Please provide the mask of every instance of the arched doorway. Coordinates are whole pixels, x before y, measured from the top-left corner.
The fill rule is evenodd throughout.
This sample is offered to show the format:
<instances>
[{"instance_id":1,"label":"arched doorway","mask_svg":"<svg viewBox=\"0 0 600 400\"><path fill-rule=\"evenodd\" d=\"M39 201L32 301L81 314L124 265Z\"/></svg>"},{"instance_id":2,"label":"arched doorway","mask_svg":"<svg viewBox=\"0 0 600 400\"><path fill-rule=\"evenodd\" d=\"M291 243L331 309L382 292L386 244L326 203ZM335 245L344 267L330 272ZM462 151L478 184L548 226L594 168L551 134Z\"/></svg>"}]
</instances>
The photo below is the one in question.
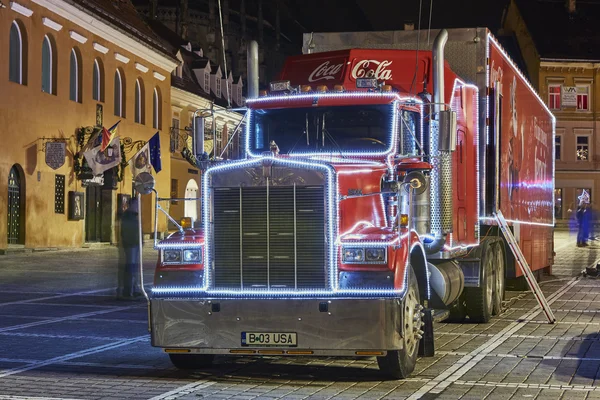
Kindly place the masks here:
<instances>
[{"instance_id":1,"label":"arched doorway","mask_svg":"<svg viewBox=\"0 0 600 400\"><path fill-rule=\"evenodd\" d=\"M7 213L8 228L7 232L8 244L24 244L25 221L24 192L24 175L20 166L16 164L10 169L8 180L8 215Z\"/></svg>"},{"instance_id":2,"label":"arched doorway","mask_svg":"<svg viewBox=\"0 0 600 400\"><path fill-rule=\"evenodd\" d=\"M184 208L184 217L191 217L192 226L195 227L197 223L198 217L198 209L199 201L186 200ZM194 179L190 179L186 186L185 197L186 199L195 198L199 198L199 188L197 183Z\"/></svg>"}]
</instances>

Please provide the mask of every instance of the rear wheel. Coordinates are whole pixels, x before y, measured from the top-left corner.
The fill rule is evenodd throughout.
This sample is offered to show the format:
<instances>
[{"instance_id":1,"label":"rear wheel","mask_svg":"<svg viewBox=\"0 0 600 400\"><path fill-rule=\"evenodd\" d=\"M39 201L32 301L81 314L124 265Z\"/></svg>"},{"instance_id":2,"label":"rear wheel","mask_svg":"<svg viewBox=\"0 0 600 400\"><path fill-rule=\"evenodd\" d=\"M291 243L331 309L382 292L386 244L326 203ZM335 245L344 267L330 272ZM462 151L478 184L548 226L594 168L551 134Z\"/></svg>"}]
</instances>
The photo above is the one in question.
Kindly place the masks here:
<instances>
[{"instance_id":1,"label":"rear wheel","mask_svg":"<svg viewBox=\"0 0 600 400\"><path fill-rule=\"evenodd\" d=\"M420 300L418 284L412 267L410 267L409 282L409 287L403 302L403 325L404 333L402 339L404 347L400 350L388 351L386 356L376 358L377 359L380 370L389 376L398 379L403 379L408 377L414 370L418 354L419 344L423 334L422 328L423 324L422 317L422 311L423 307L420 304Z\"/></svg>"},{"instance_id":2,"label":"rear wheel","mask_svg":"<svg viewBox=\"0 0 600 400\"><path fill-rule=\"evenodd\" d=\"M489 242L483 242L481 254L481 274L479 287L471 287L465 288L464 297L466 304L467 313L471 322L485 323L490 320L493 310L493 298L494 284L493 265L495 257L494 248Z\"/></svg>"},{"instance_id":3,"label":"rear wheel","mask_svg":"<svg viewBox=\"0 0 600 400\"><path fill-rule=\"evenodd\" d=\"M504 253L503 244L501 240L493 246L495 254L495 258L494 263L495 266L494 271L494 292L493 311L493 315L499 315L502 311L502 304L504 299L505 289L505 257Z\"/></svg>"},{"instance_id":4,"label":"rear wheel","mask_svg":"<svg viewBox=\"0 0 600 400\"><path fill-rule=\"evenodd\" d=\"M169 354L170 360L174 366L180 369L201 369L210 367L212 364L214 359L214 355L210 354Z\"/></svg>"}]
</instances>

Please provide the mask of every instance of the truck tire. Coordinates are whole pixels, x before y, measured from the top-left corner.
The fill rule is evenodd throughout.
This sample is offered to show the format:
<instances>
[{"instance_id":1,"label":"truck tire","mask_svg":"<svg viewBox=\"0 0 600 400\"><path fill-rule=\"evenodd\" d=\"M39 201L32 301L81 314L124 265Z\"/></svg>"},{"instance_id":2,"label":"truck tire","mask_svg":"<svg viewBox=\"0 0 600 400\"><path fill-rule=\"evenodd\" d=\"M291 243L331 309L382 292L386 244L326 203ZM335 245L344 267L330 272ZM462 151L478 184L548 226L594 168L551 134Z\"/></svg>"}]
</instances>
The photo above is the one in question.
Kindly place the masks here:
<instances>
[{"instance_id":1,"label":"truck tire","mask_svg":"<svg viewBox=\"0 0 600 400\"><path fill-rule=\"evenodd\" d=\"M493 247L495 252L494 269L494 292L493 311L493 315L499 315L502 311L502 305L505 293L505 277L506 265L503 242L498 240Z\"/></svg>"},{"instance_id":2,"label":"truck tire","mask_svg":"<svg viewBox=\"0 0 600 400\"><path fill-rule=\"evenodd\" d=\"M403 349L388 351L386 356L378 357L377 358L379 368L384 374L396 379L405 379L413 372L415 367L419 349L419 343L423 334L422 328L423 324L421 311L423 308L420 303L419 289L415 274L411 266L410 268L409 279L409 287L403 302L403 322L404 334L402 339L403 343Z\"/></svg>"},{"instance_id":3,"label":"truck tire","mask_svg":"<svg viewBox=\"0 0 600 400\"><path fill-rule=\"evenodd\" d=\"M189 370L190 369L201 369L211 367L213 362L214 355L210 354L169 354L171 362L176 368L181 369Z\"/></svg>"},{"instance_id":4,"label":"truck tire","mask_svg":"<svg viewBox=\"0 0 600 400\"><path fill-rule=\"evenodd\" d=\"M467 313L471 322L485 323L490 320L493 310L493 301L494 281L493 268L495 256L494 251L494 247L487 241L482 243L483 248L481 252L481 278L479 287L469 287L464 289L464 297L466 305Z\"/></svg>"}]
</instances>

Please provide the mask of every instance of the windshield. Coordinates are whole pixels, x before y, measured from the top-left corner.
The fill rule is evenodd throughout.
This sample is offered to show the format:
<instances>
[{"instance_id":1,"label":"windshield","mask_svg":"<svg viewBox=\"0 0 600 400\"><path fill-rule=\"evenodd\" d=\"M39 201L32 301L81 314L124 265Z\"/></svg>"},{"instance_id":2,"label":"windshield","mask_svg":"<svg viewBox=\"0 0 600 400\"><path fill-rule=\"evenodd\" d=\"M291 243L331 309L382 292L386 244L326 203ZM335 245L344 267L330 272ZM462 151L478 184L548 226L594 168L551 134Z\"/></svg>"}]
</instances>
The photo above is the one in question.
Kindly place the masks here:
<instances>
[{"instance_id":1,"label":"windshield","mask_svg":"<svg viewBox=\"0 0 600 400\"><path fill-rule=\"evenodd\" d=\"M249 146L251 153L258 154L270 150L270 142L274 140L282 154L316 152L338 153L351 152L383 153L390 149L391 144L393 105L388 103L383 105L333 106L306 108L264 109L252 111L252 124L250 128Z\"/></svg>"}]
</instances>

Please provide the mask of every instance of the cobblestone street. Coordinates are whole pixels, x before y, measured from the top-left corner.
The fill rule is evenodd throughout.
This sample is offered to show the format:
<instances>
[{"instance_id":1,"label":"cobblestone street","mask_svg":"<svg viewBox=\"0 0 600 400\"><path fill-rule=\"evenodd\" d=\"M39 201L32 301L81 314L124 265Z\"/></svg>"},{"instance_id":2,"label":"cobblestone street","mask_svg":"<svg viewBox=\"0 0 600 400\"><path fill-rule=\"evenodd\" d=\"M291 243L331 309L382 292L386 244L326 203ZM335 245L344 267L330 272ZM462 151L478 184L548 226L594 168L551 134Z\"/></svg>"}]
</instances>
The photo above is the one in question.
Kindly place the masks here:
<instances>
[{"instance_id":1,"label":"cobblestone street","mask_svg":"<svg viewBox=\"0 0 600 400\"><path fill-rule=\"evenodd\" d=\"M151 346L147 329L147 312L144 301L128 302L115 300L117 250L113 248L51 251L0 256L0 399L294 399L520 399L524 398L557 399L600 399L600 318L600 281L580 276L580 272L600 258L600 241L595 241L587 248L576 248L574 236L558 231L555 235L556 262L551 277L545 277L541 286L558 320L556 324L548 325L530 292L507 292L504 312L487 324L437 324L436 329L436 356L418 360L416 372L407 380L383 380L374 358L252 358L218 357L214 367L206 371L187 372L173 369L166 354ZM157 253L148 247L144 253L147 283L151 280Z\"/></svg>"}]
</instances>

